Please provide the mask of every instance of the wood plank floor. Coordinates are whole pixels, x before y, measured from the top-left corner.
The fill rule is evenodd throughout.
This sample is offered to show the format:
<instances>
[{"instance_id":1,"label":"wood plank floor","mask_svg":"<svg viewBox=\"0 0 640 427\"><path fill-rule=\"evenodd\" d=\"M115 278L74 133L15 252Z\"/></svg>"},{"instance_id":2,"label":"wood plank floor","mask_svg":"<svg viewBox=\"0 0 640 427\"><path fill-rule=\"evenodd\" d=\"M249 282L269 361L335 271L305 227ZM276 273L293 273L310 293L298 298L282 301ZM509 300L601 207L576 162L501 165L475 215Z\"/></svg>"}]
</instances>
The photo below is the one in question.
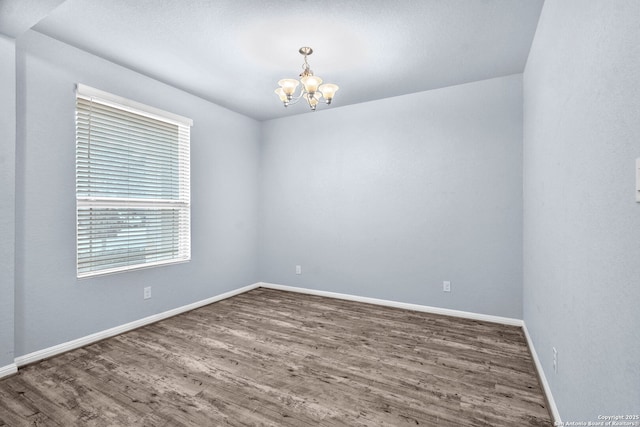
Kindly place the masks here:
<instances>
[{"instance_id":1,"label":"wood plank floor","mask_svg":"<svg viewBox=\"0 0 640 427\"><path fill-rule=\"evenodd\" d=\"M416 426L548 426L552 424L521 328L260 288L23 368L18 374L0 381L0 426Z\"/></svg>"}]
</instances>

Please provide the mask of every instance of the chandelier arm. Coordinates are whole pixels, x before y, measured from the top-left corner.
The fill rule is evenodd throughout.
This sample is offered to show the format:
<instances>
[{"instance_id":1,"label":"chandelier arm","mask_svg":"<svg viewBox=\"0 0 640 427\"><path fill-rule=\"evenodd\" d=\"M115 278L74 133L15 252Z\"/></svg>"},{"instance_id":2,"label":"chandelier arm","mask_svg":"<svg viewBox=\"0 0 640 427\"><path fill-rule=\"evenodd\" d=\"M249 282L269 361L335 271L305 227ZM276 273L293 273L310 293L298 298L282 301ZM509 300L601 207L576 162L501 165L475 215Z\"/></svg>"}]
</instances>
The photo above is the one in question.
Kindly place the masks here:
<instances>
[{"instance_id":1,"label":"chandelier arm","mask_svg":"<svg viewBox=\"0 0 640 427\"><path fill-rule=\"evenodd\" d=\"M298 97L296 98L292 98L292 100L287 102L287 106L289 105L293 105L298 103L301 98L302 97Z\"/></svg>"},{"instance_id":2,"label":"chandelier arm","mask_svg":"<svg viewBox=\"0 0 640 427\"><path fill-rule=\"evenodd\" d=\"M289 102L290 105L296 103L305 95L306 91L304 88L304 86L301 86L300 90L300 94L296 96L292 96L292 98Z\"/></svg>"}]
</instances>

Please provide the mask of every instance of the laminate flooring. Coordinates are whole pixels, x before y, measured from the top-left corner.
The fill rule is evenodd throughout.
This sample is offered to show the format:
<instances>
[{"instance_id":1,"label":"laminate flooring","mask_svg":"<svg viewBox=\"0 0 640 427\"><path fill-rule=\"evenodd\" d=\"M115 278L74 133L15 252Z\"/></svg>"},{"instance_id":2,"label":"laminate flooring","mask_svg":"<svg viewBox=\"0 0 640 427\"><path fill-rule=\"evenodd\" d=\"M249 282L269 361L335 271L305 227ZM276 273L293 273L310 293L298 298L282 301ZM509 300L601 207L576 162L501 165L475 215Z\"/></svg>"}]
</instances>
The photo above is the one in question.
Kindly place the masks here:
<instances>
[{"instance_id":1,"label":"laminate flooring","mask_svg":"<svg viewBox=\"0 0 640 427\"><path fill-rule=\"evenodd\" d=\"M521 329L516 327L275 290L260 288L19 369L16 375L0 380L0 426L402 426L552 426L535 369Z\"/></svg>"}]
</instances>

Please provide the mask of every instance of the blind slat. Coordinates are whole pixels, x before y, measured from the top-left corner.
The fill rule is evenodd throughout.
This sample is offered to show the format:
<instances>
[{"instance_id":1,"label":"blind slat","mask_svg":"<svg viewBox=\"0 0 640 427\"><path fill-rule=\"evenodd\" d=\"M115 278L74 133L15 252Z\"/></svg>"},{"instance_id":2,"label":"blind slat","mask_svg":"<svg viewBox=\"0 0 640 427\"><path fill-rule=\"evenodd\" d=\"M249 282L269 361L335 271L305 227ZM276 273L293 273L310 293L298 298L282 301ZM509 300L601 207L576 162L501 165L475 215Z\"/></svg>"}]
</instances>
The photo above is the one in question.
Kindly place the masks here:
<instances>
[{"instance_id":1,"label":"blind slat","mask_svg":"<svg viewBox=\"0 0 640 427\"><path fill-rule=\"evenodd\" d=\"M143 111L136 111L129 106L119 108L115 103L86 98L77 94L76 102L76 176L77 214L77 277L89 276L190 260L190 189L189 126L168 119L164 121Z\"/></svg>"}]
</instances>

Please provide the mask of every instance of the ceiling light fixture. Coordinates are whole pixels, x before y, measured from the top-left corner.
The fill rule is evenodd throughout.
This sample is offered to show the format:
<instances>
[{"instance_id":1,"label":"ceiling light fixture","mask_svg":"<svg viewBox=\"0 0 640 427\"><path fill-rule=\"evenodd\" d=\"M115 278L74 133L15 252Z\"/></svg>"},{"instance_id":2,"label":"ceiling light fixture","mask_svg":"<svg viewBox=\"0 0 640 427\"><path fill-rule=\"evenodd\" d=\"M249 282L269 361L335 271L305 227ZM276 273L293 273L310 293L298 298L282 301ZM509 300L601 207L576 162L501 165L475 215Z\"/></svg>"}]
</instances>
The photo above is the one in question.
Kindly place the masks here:
<instances>
[{"instance_id":1,"label":"ceiling light fixture","mask_svg":"<svg viewBox=\"0 0 640 427\"><path fill-rule=\"evenodd\" d=\"M285 107L296 103L302 98L306 99L311 109L315 111L318 104L323 97L326 104L331 104L333 98L335 93L339 88L337 85L329 83L325 84L321 84L323 80L319 77L314 75L307 60L307 56L313 53L312 47L301 47L298 52L304 56L303 72L300 75L300 81L293 79L282 79L277 83L281 86L275 92L283 103ZM302 87L299 95L294 95L298 86L302 82Z\"/></svg>"}]
</instances>

